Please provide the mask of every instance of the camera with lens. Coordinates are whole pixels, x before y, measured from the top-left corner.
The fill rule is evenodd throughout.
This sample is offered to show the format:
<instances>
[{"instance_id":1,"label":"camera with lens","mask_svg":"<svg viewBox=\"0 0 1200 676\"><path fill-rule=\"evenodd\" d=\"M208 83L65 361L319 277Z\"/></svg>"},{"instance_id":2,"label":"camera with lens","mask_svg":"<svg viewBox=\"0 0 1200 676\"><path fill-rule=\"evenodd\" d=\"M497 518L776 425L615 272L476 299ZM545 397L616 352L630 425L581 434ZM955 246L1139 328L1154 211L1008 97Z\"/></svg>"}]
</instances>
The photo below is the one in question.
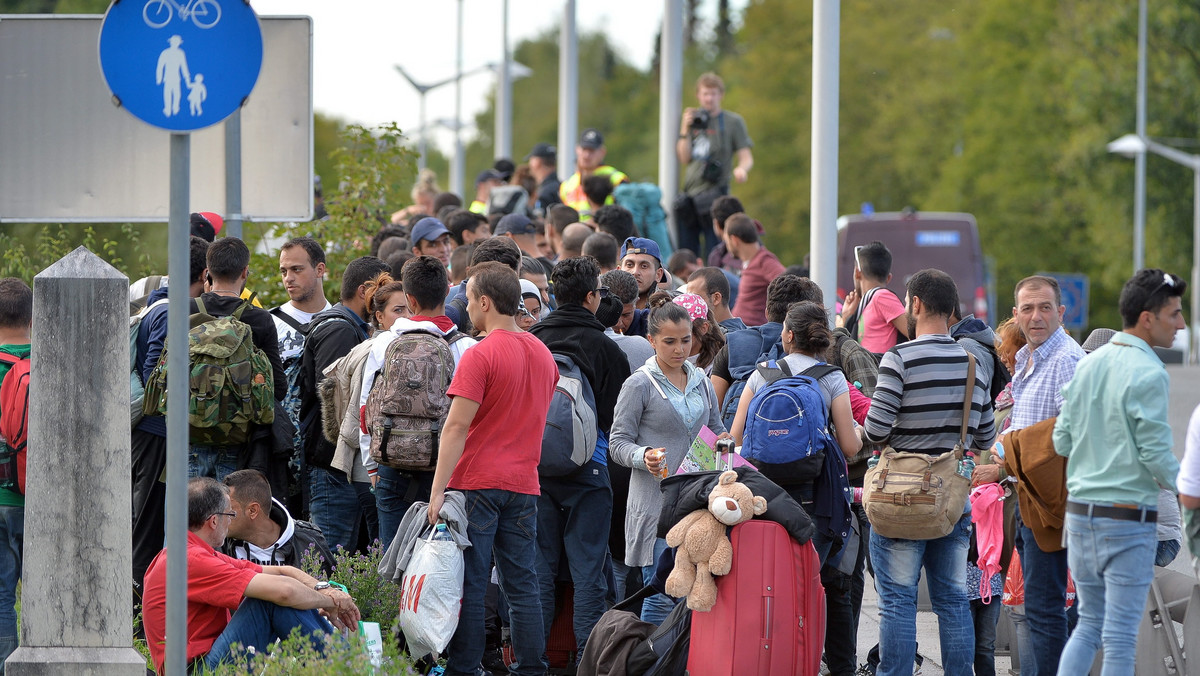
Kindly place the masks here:
<instances>
[{"instance_id":1,"label":"camera with lens","mask_svg":"<svg viewBox=\"0 0 1200 676\"><path fill-rule=\"evenodd\" d=\"M710 118L710 114L708 110L703 108L694 110L691 121L691 128L697 130L703 130L707 128Z\"/></svg>"}]
</instances>

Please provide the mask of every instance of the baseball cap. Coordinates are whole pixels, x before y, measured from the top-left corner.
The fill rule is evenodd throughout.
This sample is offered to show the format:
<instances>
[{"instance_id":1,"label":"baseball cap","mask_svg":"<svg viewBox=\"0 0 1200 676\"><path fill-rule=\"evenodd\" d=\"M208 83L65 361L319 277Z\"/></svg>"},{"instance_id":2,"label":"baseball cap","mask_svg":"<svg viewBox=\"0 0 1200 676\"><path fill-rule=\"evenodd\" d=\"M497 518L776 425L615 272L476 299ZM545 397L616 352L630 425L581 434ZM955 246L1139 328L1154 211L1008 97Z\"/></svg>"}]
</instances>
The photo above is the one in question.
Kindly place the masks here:
<instances>
[{"instance_id":1,"label":"baseball cap","mask_svg":"<svg viewBox=\"0 0 1200 676\"><path fill-rule=\"evenodd\" d=\"M190 234L204 239L209 242L213 242L217 233L219 233L223 226L223 220L221 216L213 212L194 212L189 215L190 230Z\"/></svg>"},{"instance_id":2,"label":"baseball cap","mask_svg":"<svg viewBox=\"0 0 1200 676\"><path fill-rule=\"evenodd\" d=\"M526 161L534 157L545 159L556 160L557 151L554 145L546 143L538 143L533 148L529 154L525 158Z\"/></svg>"},{"instance_id":3,"label":"baseball cap","mask_svg":"<svg viewBox=\"0 0 1200 676\"><path fill-rule=\"evenodd\" d=\"M496 225L493 235L501 235L507 233L514 235L531 235L536 233L536 227L526 215L516 212L503 216Z\"/></svg>"},{"instance_id":4,"label":"baseball cap","mask_svg":"<svg viewBox=\"0 0 1200 676\"><path fill-rule=\"evenodd\" d=\"M595 149L604 145L604 140L601 132L593 128L590 128L583 131L580 137L578 145L583 148L590 149Z\"/></svg>"},{"instance_id":5,"label":"baseball cap","mask_svg":"<svg viewBox=\"0 0 1200 676\"><path fill-rule=\"evenodd\" d=\"M659 245L654 240L645 238L629 237L625 241L621 249L620 255L622 259L628 254L644 254L649 255L658 260L661 268L662 263Z\"/></svg>"},{"instance_id":6,"label":"baseball cap","mask_svg":"<svg viewBox=\"0 0 1200 676\"><path fill-rule=\"evenodd\" d=\"M1099 328L1092 331L1081 346L1085 353L1089 353L1108 343L1116 333L1115 330L1107 328Z\"/></svg>"},{"instance_id":7,"label":"baseball cap","mask_svg":"<svg viewBox=\"0 0 1200 676\"><path fill-rule=\"evenodd\" d=\"M503 181L504 179L503 175L494 169L486 169L478 174L475 181L475 185L478 185L486 181L492 180Z\"/></svg>"},{"instance_id":8,"label":"baseball cap","mask_svg":"<svg viewBox=\"0 0 1200 676\"><path fill-rule=\"evenodd\" d=\"M493 168L499 175L501 179L507 182L512 176L516 169L515 165L509 158L499 158L494 163Z\"/></svg>"},{"instance_id":9,"label":"baseball cap","mask_svg":"<svg viewBox=\"0 0 1200 676\"><path fill-rule=\"evenodd\" d=\"M441 221L433 217L426 217L417 222L412 228L410 240L415 246L417 242L424 240L432 241L447 233L448 235L449 231Z\"/></svg>"}]
</instances>

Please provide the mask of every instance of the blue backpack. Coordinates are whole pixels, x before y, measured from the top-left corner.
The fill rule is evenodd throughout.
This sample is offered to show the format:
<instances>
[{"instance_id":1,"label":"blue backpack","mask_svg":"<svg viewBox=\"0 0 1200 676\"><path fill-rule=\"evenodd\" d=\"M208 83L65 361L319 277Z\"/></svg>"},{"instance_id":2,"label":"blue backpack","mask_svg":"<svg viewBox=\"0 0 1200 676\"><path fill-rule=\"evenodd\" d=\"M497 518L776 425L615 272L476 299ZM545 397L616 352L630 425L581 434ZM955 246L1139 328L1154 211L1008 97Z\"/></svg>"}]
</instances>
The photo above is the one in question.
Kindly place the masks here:
<instances>
[{"instance_id":1,"label":"blue backpack","mask_svg":"<svg viewBox=\"0 0 1200 676\"><path fill-rule=\"evenodd\" d=\"M727 333L728 366L732 381L725 394L721 408L721 418L726 429L731 429L742 393L751 374L755 372L757 363L765 361L783 359L784 353L780 340L782 325L778 323L770 323L763 325Z\"/></svg>"},{"instance_id":2,"label":"blue backpack","mask_svg":"<svg viewBox=\"0 0 1200 676\"><path fill-rule=\"evenodd\" d=\"M829 417L818 381L827 374L840 370L835 366L819 363L796 375L792 374L787 362L769 360L764 364L758 364L757 371L766 382L754 395L748 410L743 439L742 456L749 460L767 477L781 486L811 483L822 474L827 448L830 444Z\"/></svg>"},{"instance_id":3,"label":"blue backpack","mask_svg":"<svg viewBox=\"0 0 1200 676\"><path fill-rule=\"evenodd\" d=\"M641 236L652 239L659 244L661 256L664 261L672 252L671 240L668 231L666 213L661 205L662 197L661 189L657 185L650 183L637 183L625 182L615 187L613 195L614 201L631 212Z\"/></svg>"}]
</instances>

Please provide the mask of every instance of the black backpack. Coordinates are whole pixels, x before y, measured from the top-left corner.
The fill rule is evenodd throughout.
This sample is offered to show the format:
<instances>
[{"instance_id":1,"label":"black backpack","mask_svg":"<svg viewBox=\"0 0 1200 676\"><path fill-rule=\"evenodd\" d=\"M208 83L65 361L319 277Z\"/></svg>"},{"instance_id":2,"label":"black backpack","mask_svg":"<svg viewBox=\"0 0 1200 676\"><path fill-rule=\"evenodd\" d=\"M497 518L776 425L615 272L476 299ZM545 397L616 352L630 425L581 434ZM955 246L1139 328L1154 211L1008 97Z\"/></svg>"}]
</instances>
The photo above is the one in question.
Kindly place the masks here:
<instances>
[{"instance_id":1,"label":"black backpack","mask_svg":"<svg viewBox=\"0 0 1200 676\"><path fill-rule=\"evenodd\" d=\"M626 661L626 672L632 676L683 676L686 672L690 647L690 632L693 612L687 607L687 603L680 601L655 631L644 641L635 646L631 651ZM627 603L640 601L657 592L649 586L613 608L618 609Z\"/></svg>"}]
</instances>

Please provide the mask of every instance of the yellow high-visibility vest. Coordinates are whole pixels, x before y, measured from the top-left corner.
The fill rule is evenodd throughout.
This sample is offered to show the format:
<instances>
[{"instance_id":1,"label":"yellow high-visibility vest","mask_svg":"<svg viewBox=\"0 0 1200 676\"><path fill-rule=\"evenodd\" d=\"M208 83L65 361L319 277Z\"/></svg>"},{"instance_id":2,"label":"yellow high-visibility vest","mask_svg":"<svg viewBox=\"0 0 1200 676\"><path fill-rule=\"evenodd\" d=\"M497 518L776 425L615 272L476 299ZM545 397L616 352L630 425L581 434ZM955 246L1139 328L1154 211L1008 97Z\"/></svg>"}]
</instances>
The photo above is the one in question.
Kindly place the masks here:
<instances>
[{"instance_id":1,"label":"yellow high-visibility vest","mask_svg":"<svg viewBox=\"0 0 1200 676\"><path fill-rule=\"evenodd\" d=\"M579 212L581 221L590 220L591 214L589 204L583 189L579 172L575 172L565 181L560 186L560 198L564 204L573 208ZM621 183L628 180L628 176L611 166L603 165L595 170L594 175L609 176L614 188ZM609 195L604 204L614 204L613 197Z\"/></svg>"}]
</instances>

